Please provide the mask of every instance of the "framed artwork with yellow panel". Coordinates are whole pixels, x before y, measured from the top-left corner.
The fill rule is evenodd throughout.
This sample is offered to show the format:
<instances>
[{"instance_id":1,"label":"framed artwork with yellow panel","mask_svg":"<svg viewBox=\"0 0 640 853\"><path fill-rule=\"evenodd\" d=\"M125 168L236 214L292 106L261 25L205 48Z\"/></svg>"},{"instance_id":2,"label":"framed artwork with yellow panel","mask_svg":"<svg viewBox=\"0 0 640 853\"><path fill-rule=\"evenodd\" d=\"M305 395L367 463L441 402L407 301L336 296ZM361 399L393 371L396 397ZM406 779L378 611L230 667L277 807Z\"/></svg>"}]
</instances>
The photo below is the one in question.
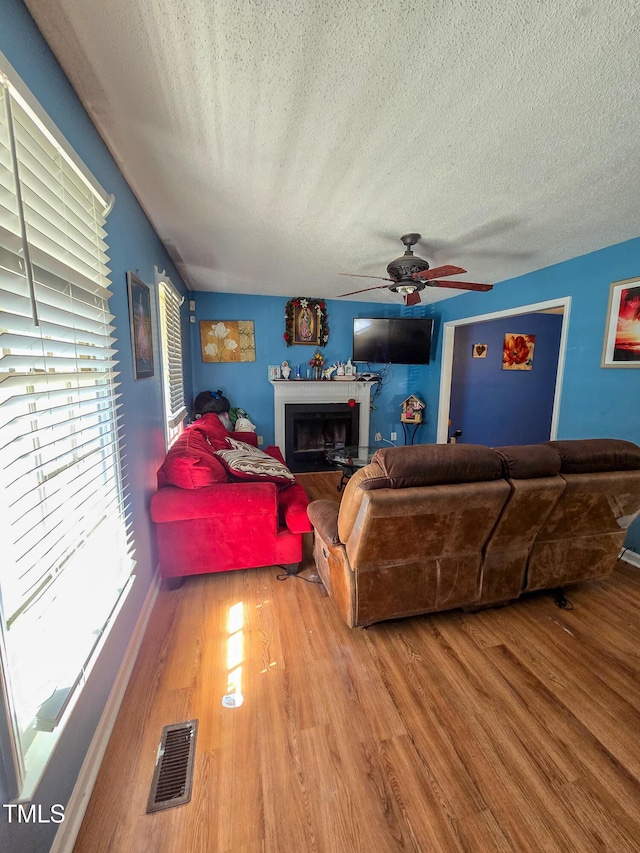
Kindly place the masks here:
<instances>
[{"instance_id":1,"label":"framed artwork with yellow panel","mask_svg":"<svg viewBox=\"0 0 640 853\"><path fill-rule=\"evenodd\" d=\"M254 326L254 321L203 320L199 322L202 361L208 363L229 363L252 362L256 360Z\"/></svg>"}]
</instances>

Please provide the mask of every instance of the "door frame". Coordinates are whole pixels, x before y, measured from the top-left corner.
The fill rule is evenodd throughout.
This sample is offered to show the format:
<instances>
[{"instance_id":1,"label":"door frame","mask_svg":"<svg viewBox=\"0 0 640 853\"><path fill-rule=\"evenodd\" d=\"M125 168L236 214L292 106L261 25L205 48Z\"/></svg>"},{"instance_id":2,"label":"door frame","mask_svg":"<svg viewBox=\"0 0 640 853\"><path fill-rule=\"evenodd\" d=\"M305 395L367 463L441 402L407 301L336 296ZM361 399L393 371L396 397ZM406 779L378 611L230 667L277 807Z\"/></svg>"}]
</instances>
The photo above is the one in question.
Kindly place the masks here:
<instances>
[{"instance_id":1,"label":"door frame","mask_svg":"<svg viewBox=\"0 0 640 853\"><path fill-rule=\"evenodd\" d=\"M448 443L449 418L455 333L457 327L491 320L547 310L553 308L563 308L563 315L554 396L550 436L552 440L556 438L557 432L567 344L571 298L567 296L466 318L444 322L443 336L436 443Z\"/></svg>"}]
</instances>

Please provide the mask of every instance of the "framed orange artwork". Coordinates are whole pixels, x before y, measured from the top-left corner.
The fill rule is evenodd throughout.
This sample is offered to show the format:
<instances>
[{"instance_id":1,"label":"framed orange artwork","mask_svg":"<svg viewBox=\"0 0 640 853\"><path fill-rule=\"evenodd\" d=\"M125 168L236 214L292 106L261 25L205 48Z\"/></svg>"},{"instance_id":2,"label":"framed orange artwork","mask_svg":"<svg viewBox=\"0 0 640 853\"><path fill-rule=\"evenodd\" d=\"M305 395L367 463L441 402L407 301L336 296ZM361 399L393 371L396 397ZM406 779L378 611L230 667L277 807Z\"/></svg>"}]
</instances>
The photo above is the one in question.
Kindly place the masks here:
<instances>
[{"instance_id":1,"label":"framed orange artwork","mask_svg":"<svg viewBox=\"0 0 640 853\"><path fill-rule=\"evenodd\" d=\"M504 339L502 365L502 370L512 370L527 371L532 370L533 357L535 344L535 335L506 333Z\"/></svg>"}]
</instances>

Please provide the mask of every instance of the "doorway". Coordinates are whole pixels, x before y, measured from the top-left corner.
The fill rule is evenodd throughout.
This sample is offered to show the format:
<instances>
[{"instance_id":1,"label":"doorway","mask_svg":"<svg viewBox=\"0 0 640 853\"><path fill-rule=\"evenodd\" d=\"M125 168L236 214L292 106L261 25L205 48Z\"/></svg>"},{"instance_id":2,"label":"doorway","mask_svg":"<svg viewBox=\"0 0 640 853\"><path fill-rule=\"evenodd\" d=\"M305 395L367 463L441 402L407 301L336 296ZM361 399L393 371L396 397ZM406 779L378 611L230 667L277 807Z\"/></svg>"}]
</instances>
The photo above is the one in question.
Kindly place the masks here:
<instances>
[{"instance_id":1,"label":"doorway","mask_svg":"<svg viewBox=\"0 0 640 853\"><path fill-rule=\"evenodd\" d=\"M471 325L480 336L484 323L487 330L497 327L495 321L510 321L504 325L508 332L519 333L527 331L510 325L518 323L518 318L533 314L552 314L561 315L561 325L556 360L544 394L548 395L549 418L547 424L548 433L542 440L556 437L557 431L567 339L571 297L565 297L445 323L443 327L443 349L437 431L437 443L447 443L458 427L449 423L453 399L456 409L456 417L460 418L460 377L456 374L456 388L452 388L454 380L454 363L459 361L461 354L458 348L464 335L455 333ZM526 423L525 419L514 417L514 404L508 393L500 393L490 406L479 406L471 393L469 405L474 407L475 414L482 413L484 429L483 436L495 435L498 440L473 441L473 429L466 436L464 428L459 439L463 442L497 445L530 443L525 430L518 429L518 424ZM513 382L511 387L520 391L526 387L527 378L515 370L509 380ZM463 409L463 421L467 423L474 422L469 411ZM464 358L473 358L471 348L465 341ZM505 379L507 374L501 375L494 372L492 376L496 383ZM492 382L491 375L485 372L483 381ZM494 344L492 355L495 364L496 353ZM495 429L491 430L491 418L494 418ZM534 351L533 371L536 364ZM484 344L478 339L474 344ZM484 362L489 370L489 362Z\"/></svg>"}]
</instances>

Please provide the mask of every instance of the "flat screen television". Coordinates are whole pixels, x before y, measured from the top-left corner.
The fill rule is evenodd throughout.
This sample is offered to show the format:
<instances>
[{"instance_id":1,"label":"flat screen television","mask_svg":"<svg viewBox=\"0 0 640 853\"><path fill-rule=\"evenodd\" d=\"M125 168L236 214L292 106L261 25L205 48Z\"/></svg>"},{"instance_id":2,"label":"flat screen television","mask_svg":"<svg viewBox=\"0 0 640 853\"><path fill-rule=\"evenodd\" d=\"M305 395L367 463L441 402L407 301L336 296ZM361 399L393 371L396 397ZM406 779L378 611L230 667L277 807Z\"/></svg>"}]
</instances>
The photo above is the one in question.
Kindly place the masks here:
<instances>
[{"instance_id":1,"label":"flat screen television","mask_svg":"<svg viewBox=\"0 0 640 853\"><path fill-rule=\"evenodd\" d=\"M353 361L360 362L389 364L429 364L433 324L433 318L353 318Z\"/></svg>"}]
</instances>

